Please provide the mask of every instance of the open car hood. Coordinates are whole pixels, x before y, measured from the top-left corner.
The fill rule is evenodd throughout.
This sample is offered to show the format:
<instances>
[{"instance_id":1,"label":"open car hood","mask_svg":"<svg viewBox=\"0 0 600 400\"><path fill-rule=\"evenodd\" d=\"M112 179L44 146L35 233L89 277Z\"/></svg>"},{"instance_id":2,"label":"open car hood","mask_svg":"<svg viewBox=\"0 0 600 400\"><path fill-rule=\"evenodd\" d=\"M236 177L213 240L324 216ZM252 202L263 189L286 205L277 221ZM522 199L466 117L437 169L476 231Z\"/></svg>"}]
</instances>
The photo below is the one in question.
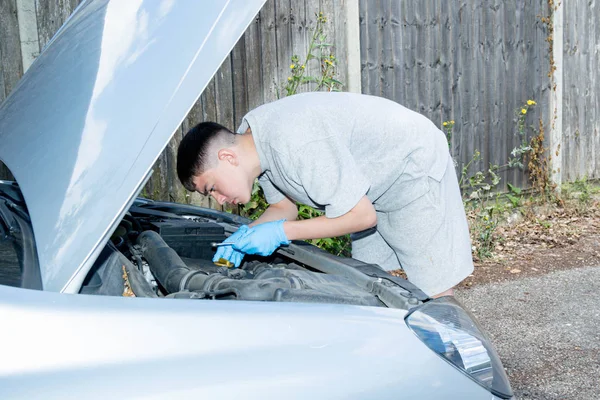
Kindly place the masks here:
<instances>
[{"instance_id":1,"label":"open car hood","mask_svg":"<svg viewBox=\"0 0 600 400\"><path fill-rule=\"evenodd\" d=\"M44 290L77 293L84 278L112 231L142 187L155 161L232 48L263 5L264 0L213 0L209 1L181 0L95 0L85 2L77 9L36 60L0 109L0 158L10 169L20 186L28 207L34 231Z\"/></svg>"}]
</instances>

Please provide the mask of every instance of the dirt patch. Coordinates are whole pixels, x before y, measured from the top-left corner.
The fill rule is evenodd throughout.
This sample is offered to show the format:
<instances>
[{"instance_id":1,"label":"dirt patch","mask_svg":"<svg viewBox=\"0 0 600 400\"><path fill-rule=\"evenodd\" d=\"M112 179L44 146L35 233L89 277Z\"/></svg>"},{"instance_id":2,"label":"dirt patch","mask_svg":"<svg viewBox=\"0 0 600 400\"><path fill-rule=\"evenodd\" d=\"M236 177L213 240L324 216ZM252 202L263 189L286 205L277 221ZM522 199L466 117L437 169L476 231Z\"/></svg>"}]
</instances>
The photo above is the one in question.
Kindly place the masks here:
<instances>
[{"instance_id":1,"label":"dirt patch","mask_svg":"<svg viewBox=\"0 0 600 400\"><path fill-rule=\"evenodd\" d=\"M531 209L515 221L505 223L495 231L496 244L491 258L481 260L474 256L475 272L460 284L458 288L466 288L485 283L498 282L543 274L558 270L563 270L593 265L600 265L600 203L596 201L591 204L583 211L571 204L564 207L539 207Z\"/></svg>"},{"instance_id":2,"label":"dirt patch","mask_svg":"<svg viewBox=\"0 0 600 400\"><path fill-rule=\"evenodd\" d=\"M480 259L474 254L475 271L471 275L458 285L458 289L467 289L481 284L519 279L525 276L535 276L559 270L564 270L593 265L600 265L600 201L595 200L583 210L574 201L560 206L532 206L526 207L506 217L506 221L501 224L494 233L495 245L491 258ZM405 277L403 270L392 271L392 274Z\"/></svg>"},{"instance_id":3,"label":"dirt patch","mask_svg":"<svg viewBox=\"0 0 600 400\"><path fill-rule=\"evenodd\" d=\"M564 207L540 207L525 211L525 215L512 222L507 222L495 231L496 244L491 258L480 260L474 257L475 271L458 286L462 288L468 288L482 283L499 282L529 276L544 274L554 271L582 267L588 265L600 265L600 204L596 200L583 211L572 204L568 204Z\"/></svg>"}]
</instances>

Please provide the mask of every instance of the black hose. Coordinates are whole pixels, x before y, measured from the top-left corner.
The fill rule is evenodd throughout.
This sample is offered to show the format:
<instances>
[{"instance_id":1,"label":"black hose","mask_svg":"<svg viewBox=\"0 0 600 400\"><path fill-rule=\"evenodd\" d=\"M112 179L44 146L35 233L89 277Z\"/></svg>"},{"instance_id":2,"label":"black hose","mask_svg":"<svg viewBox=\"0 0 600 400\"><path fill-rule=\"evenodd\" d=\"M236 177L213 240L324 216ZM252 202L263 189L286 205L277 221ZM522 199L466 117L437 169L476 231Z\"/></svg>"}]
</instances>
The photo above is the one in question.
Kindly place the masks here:
<instances>
[{"instance_id":1,"label":"black hose","mask_svg":"<svg viewBox=\"0 0 600 400\"><path fill-rule=\"evenodd\" d=\"M137 242L140 246L144 257L148 262L150 270L163 287L170 293L178 292L180 289L180 284L183 278L191 271L172 248L167 245L158 233L151 231L144 231L139 236Z\"/></svg>"}]
</instances>

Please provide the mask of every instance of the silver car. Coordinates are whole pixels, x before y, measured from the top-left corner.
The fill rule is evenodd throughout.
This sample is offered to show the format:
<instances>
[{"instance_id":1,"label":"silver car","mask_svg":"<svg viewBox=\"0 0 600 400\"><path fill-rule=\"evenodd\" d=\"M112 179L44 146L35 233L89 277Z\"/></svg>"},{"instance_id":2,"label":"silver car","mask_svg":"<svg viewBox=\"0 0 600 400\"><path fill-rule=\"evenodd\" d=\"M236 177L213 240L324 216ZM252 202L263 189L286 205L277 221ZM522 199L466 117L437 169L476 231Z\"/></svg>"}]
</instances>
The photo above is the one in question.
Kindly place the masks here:
<instances>
[{"instance_id":1,"label":"silver car","mask_svg":"<svg viewBox=\"0 0 600 400\"><path fill-rule=\"evenodd\" d=\"M14 174L16 182L0 182L0 399L83 398L164 398L459 399L511 399L510 385L494 348L472 316L453 298L431 299L407 281L390 275L377 266L328 254L303 242L295 242L267 258L248 256L239 270L212 264L213 243L221 241L247 221L241 217L199 207L137 198L157 158L217 69L262 6L264 0L126 0L85 1L58 32L0 108L0 158Z\"/></svg>"}]
</instances>

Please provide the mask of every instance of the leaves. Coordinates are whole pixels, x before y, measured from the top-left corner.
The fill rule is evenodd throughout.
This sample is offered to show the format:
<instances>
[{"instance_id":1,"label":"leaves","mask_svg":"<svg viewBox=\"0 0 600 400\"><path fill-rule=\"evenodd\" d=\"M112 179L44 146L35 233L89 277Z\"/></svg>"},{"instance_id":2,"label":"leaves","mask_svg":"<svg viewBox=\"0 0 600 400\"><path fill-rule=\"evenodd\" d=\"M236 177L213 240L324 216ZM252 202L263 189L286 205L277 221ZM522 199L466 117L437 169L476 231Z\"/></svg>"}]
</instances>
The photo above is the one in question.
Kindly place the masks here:
<instances>
[{"instance_id":1,"label":"leaves","mask_svg":"<svg viewBox=\"0 0 600 400\"><path fill-rule=\"evenodd\" d=\"M523 190L509 183L507 183L508 186L511 193L513 193L517 195L521 195L522 191Z\"/></svg>"},{"instance_id":2,"label":"leaves","mask_svg":"<svg viewBox=\"0 0 600 400\"><path fill-rule=\"evenodd\" d=\"M514 208L519 207L520 203L520 198L507 193L506 196L509 200Z\"/></svg>"}]
</instances>

